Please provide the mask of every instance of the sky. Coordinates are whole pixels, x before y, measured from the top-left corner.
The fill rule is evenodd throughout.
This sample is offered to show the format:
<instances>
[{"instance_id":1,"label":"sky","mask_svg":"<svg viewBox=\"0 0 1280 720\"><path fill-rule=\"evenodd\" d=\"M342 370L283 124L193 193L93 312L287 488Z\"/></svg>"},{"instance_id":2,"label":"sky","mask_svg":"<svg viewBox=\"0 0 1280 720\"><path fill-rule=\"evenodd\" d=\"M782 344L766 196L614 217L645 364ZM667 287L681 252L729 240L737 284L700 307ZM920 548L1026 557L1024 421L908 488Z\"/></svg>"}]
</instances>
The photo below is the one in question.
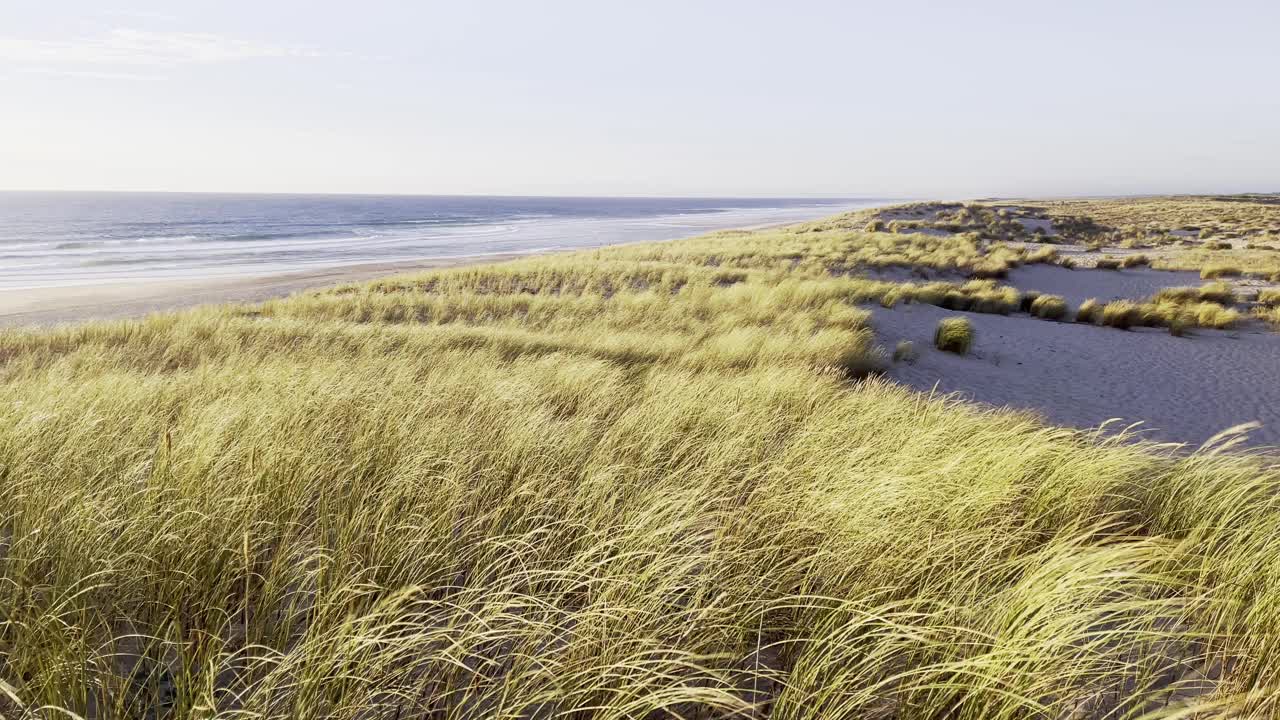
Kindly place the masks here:
<instances>
[{"instance_id":1,"label":"sky","mask_svg":"<svg viewBox=\"0 0 1280 720\"><path fill-rule=\"evenodd\" d=\"M501 1L497 0L5 0L0 3L0 189L552 195L979 197L1280 190L1280 1L1261 0L877 2L806 0Z\"/></svg>"}]
</instances>

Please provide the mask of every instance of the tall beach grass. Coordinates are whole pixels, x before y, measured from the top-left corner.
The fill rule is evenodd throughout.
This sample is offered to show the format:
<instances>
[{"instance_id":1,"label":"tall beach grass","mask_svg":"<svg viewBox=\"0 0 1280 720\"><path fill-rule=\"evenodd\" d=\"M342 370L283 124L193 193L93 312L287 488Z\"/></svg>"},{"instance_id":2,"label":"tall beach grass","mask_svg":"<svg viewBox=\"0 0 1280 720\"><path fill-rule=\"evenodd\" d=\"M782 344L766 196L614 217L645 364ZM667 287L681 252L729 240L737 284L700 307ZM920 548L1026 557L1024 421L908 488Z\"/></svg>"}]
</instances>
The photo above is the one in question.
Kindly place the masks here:
<instances>
[{"instance_id":1,"label":"tall beach grass","mask_svg":"<svg viewBox=\"0 0 1280 720\"><path fill-rule=\"evenodd\" d=\"M713 237L422 274L267 302L59 330L0 332L0 713L6 717L185 718L843 718L1276 717L1280 699L1280 473L1269 458L1232 452L1229 436L1194 454L1044 426L1033 417L915 393L865 374L882 361L863 303L925 291L842 275L858 245L838 230ZM956 292L998 303L1000 289L986 285Z\"/></svg>"}]
</instances>

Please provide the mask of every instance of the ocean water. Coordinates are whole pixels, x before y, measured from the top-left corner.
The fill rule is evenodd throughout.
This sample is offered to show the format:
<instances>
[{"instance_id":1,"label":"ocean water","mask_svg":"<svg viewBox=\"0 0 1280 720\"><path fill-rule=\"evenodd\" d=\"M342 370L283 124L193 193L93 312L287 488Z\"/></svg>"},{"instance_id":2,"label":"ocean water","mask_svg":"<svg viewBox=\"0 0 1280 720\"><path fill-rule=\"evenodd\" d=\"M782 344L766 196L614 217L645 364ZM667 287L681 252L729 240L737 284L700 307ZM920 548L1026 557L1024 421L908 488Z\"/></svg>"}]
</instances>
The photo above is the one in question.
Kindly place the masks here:
<instances>
[{"instance_id":1,"label":"ocean water","mask_svg":"<svg viewBox=\"0 0 1280 720\"><path fill-rule=\"evenodd\" d=\"M409 196L315 196L189 194L0 192L0 290L173 279L250 276L363 263L466 257L590 247L629 242L678 238L722 228L800 221L887 202L882 200L484 197Z\"/></svg>"}]
</instances>

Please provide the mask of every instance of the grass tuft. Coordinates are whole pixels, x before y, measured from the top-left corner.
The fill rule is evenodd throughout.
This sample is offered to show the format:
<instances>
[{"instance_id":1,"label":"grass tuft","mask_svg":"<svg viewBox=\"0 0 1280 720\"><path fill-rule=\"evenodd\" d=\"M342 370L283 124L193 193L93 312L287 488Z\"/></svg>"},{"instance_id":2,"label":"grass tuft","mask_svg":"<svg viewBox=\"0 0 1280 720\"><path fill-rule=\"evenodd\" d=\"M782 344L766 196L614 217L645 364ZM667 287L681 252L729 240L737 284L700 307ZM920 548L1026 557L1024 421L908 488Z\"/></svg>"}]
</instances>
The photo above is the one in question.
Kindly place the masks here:
<instances>
[{"instance_id":1,"label":"grass tuft","mask_svg":"<svg viewBox=\"0 0 1280 720\"><path fill-rule=\"evenodd\" d=\"M1031 304L1030 308L1031 314L1044 319L1055 320L1062 320L1067 316L1068 310L1067 304L1062 297L1054 295L1039 295Z\"/></svg>"},{"instance_id":2,"label":"grass tuft","mask_svg":"<svg viewBox=\"0 0 1280 720\"><path fill-rule=\"evenodd\" d=\"M1237 277L1241 275L1242 271L1238 266L1227 264L1211 264L1205 266L1200 273L1202 279L1212 279L1228 277Z\"/></svg>"},{"instance_id":3,"label":"grass tuft","mask_svg":"<svg viewBox=\"0 0 1280 720\"><path fill-rule=\"evenodd\" d=\"M942 319L936 328L934 340L935 347L940 350L957 354L964 355L968 353L973 342L974 330L968 318L958 317Z\"/></svg>"},{"instance_id":4,"label":"grass tuft","mask_svg":"<svg viewBox=\"0 0 1280 720\"><path fill-rule=\"evenodd\" d=\"M1119 329L1126 330L1136 326L1146 325L1147 315L1139 304L1126 300L1108 302L1101 310L1100 317L1101 324Z\"/></svg>"},{"instance_id":5,"label":"grass tuft","mask_svg":"<svg viewBox=\"0 0 1280 720\"><path fill-rule=\"evenodd\" d=\"M1096 298L1088 298L1078 308L1076 316L1076 322L1081 323L1098 324L1102 322L1101 306Z\"/></svg>"},{"instance_id":6,"label":"grass tuft","mask_svg":"<svg viewBox=\"0 0 1280 720\"><path fill-rule=\"evenodd\" d=\"M1185 287L1163 288L1153 297L1153 302L1167 302L1178 303L1205 302L1216 303L1222 305L1230 305L1236 303L1238 299L1232 287L1226 283L1216 282L1197 287Z\"/></svg>"}]
</instances>

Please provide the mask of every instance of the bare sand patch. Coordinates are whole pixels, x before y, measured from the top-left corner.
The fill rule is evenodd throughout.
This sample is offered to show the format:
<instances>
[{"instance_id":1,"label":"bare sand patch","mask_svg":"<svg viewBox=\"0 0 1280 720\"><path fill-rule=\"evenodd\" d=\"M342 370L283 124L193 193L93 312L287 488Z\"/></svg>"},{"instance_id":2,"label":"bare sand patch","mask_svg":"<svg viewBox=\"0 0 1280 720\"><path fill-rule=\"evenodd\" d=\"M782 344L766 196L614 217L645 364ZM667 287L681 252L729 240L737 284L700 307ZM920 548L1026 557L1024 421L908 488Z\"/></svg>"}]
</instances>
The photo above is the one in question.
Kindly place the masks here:
<instances>
[{"instance_id":1,"label":"bare sand patch","mask_svg":"<svg viewBox=\"0 0 1280 720\"><path fill-rule=\"evenodd\" d=\"M1032 264L1012 269L1005 283L1025 292L1031 290L1062 296L1073 307L1092 297L1104 302L1120 299L1142 300L1153 295L1163 288L1200 285L1204 283L1196 272L1151 270L1144 268L1109 270L1069 269L1054 265Z\"/></svg>"},{"instance_id":2,"label":"bare sand patch","mask_svg":"<svg viewBox=\"0 0 1280 720\"><path fill-rule=\"evenodd\" d=\"M1280 446L1280 335L1256 331L1198 330L1185 337L1175 337L1162 330L1126 330L1040 320L1027 317L961 313L913 303L890 310L873 307L875 327L879 341L890 348L899 340L911 340L921 353L914 364L896 363L889 376L921 391L957 392L979 402L1033 411L1054 424L1088 429L1119 418L1110 430L1117 431L1129 423L1142 422L1140 435L1151 440L1187 443L1196 447L1226 428L1254 421L1264 424L1248 435L1249 446ZM933 332L940 319L964 314L976 328L972 354L963 357L938 351L932 345Z\"/></svg>"},{"instance_id":3,"label":"bare sand patch","mask_svg":"<svg viewBox=\"0 0 1280 720\"><path fill-rule=\"evenodd\" d=\"M1018 217L1014 219L1021 224L1028 232L1034 233L1037 229L1043 232L1044 236L1055 236L1058 234L1053 224L1053 220L1047 219L1022 217Z\"/></svg>"}]
</instances>

